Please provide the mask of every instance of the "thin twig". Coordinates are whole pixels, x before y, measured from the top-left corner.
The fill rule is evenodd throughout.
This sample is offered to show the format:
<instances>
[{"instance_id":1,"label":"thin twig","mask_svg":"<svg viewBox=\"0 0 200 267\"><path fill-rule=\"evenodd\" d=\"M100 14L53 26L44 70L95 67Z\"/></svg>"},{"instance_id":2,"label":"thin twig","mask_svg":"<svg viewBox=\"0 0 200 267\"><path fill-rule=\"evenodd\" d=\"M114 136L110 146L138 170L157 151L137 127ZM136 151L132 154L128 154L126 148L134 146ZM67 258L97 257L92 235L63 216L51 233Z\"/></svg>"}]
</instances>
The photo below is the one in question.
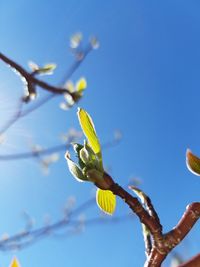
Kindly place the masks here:
<instances>
[{"instance_id":1,"label":"thin twig","mask_svg":"<svg viewBox=\"0 0 200 267\"><path fill-rule=\"evenodd\" d=\"M70 211L60 220L54 223L47 225L45 225L39 228L22 232L9 237L0 241L0 250L5 251L16 249L23 249L32 244L38 241L42 238L44 238L51 235L55 238L56 231L69 227L68 232L63 233L62 236L66 238L71 236L80 232L79 229L82 224L81 220L72 219L72 217L81 213L85 211L89 208L95 203L95 199L91 198L75 209ZM83 224L85 226L89 226L104 223L115 223L120 222L133 217L129 215L124 215L122 216L114 217L108 219L100 217L86 220Z\"/></svg>"},{"instance_id":2,"label":"thin twig","mask_svg":"<svg viewBox=\"0 0 200 267\"><path fill-rule=\"evenodd\" d=\"M10 154L0 154L0 161L8 161L25 159L32 158L36 157L50 154L54 152L66 151L66 150L71 148L71 142L68 143L59 145L57 145L39 150L35 151L18 153ZM107 149L115 146L119 144L120 140L119 139L115 139L111 141L109 141L107 142L102 145L102 149Z\"/></svg>"},{"instance_id":3,"label":"thin twig","mask_svg":"<svg viewBox=\"0 0 200 267\"><path fill-rule=\"evenodd\" d=\"M19 120L19 119L28 115L39 108L43 105L45 104L56 96L61 95L59 94L67 93L73 96L73 93L72 93L68 90L59 86L56 87L46 83L34 77L31 73L27 72L24 68L14 61L5 56L4 54L0 53L0 59L13 68L15 72L19 73L22 78L23 82L25 80L27 84L32 84L37 85L42 88L50 92L51 94L46 96L39 101L37 101L35 105L23 111L22 109L23 103L22 98L20 98L20 108L18 108L16 112L2 128L0 131L0 134L2 134ZM80 59L76 59L74 63L72 65L67 72L63 81L61 84L61 86L70 78L77 69L92 50L92 49L91 45L88 45L83 52L83 57Z\"/></svg>"},{"instance_id":4,"label":"thin twig","mask_svg":"<svg viewBox=\"0 0 200 267\"><path fill-rule=\"evenodd\" d=\"M22 100L20 99L17 109L15 113L5 124L1 129L0 131L0 135L1 135L13 125L21 116L23 104Z\"/></svg>"}]
</instances>

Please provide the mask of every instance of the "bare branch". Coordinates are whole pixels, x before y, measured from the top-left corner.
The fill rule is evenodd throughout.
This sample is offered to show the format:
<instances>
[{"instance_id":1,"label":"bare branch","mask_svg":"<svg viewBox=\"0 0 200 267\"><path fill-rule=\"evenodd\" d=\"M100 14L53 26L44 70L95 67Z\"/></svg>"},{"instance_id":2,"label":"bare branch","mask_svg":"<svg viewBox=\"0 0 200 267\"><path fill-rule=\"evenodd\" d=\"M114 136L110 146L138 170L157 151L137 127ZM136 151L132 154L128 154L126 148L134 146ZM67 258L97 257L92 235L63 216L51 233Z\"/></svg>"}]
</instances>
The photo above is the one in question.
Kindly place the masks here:
<instances>
[{"instance_id":1,"label":"bare branch","mask_svg":"<svg viewBox=\"0 0 200 267\"><path fill-rule=\"evenodd\" d=\"M0 161L5 161L18 160L32 158L50 154L54 152L57 152L69 150L71 147L71 142L74 140L72 140L67 143L58 145L57 145L39 150L35 151L18 153L12 154L0 154ZM113 140L106 142L102 145L103 150L104 149L108 149L115 146L119 144L120 140L118 139L113 139Z\"/></svg>"}]
</instances>

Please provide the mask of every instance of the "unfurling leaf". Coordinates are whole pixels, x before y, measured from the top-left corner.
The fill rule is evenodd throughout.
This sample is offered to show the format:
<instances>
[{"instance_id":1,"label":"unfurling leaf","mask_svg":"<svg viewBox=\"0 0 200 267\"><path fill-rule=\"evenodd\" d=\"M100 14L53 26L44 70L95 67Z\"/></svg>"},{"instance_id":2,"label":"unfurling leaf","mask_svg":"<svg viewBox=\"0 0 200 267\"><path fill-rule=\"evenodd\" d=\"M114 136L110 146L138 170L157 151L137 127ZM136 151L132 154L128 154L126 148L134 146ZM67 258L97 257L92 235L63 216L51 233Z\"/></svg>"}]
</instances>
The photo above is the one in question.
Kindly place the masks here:
<instances>
[{"instance_id":1,"label":"unfurling leaf","mask_svg":"<svg viewBox=\"0 0 200 267\"><path fill-rule=\"evenodd\" d=\"M48 64L47 64L37 70L38 73L41 74L46 74L47 75L52 74L56 67L56 64L52 63Z\"/></svg>"},{"instance_id":2,"label":"unfurling leaf","mask_svg":"<svg viewBox=\"0 0 200 267\"><path fill-rule=\"evenodd\" d=\"M56 64L52 63L45 64L43 67L38 66L35 62L30 61L29 63L28 61L28 65L32 72L32 73L37 74L44 74L49 75L47 74L52 74L56 67Z\"/></svg>"},{"instance_id":3,"label":"unfurling leaf","mask_svg":"<svg viewBox=\"0 0 200 267\"><path fill-rule=\"evenodd\" d=\"M85 90L87 86L87 82L85 78L82 78L78 80L76 84L76 91L80 93L84 90Z\"/></svg>"},{"instance_id":4,"label":"unfurling leaf","mask_svg":"<svg viewBox=\"0 0 200 267\"><path fill-rule=\"evenodd\" d=\"M200 157L199 159L196 155L192 154L192 152L188 149L186 153L186 164L188 169L194 174L198 176L200 176Z\"/></svg>"},{"instance_id":5,"label":"unfurling leaf","mask_svg":"<svg viewBox=\"0 0 200 267\"><path fill-rule=\"evenodd\" d=\"M78 108L78 116L81 127L84 133L88 140L89 144L94 152L100 159L101 157L101 149L100 145L95 129L93 122L91 118L87 112L83 109Z\"/></svg>"},{"instance_id":6,"label":"unfurling leaf","mask_svg":"<svg viewBox=\"0 0 200 267\"><path fill-rule=\"evenodd\" d=\"M70 155L68 151L65 156L66 159L68 164L69 170L71 173L75 178L77 180L80 182L87 181L87 179L82 172L82 171L78 166L77 164L73 162L70 158Z\"/></svg>"},{"instance_id":7,"label":"unfurling leaf","mask_svg":"<svg viewBox=\"0 0 200 267\"><path fill-rule=\"evenodd\" d=\"M97 189L96 194L96 201L100 209L101 209L106 213L110 215L112 215L114 213L116 206L116 196L109 190L107 190Z\"/></svg>"},{"instance_id":8,"label":"unfurling leaf","mask_svg":"<svg viewBox=\"0 0 200 267\"><path fill-rule=\"evenodd\" d=\"M11 263L10 267L20 267L20 265L17 259L18 258L14 258Z\"/></svg>"}]
</instances>

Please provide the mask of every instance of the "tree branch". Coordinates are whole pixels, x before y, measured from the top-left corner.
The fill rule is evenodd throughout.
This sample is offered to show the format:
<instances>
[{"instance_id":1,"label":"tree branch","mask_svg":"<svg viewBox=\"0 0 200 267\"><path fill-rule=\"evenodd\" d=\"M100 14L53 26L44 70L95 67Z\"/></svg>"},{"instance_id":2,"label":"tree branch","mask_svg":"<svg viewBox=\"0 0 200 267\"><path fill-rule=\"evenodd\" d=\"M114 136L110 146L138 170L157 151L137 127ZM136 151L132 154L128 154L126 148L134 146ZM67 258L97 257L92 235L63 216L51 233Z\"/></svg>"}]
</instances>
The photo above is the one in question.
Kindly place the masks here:
<instances>
[{"instance_id":1,"label":"tree branch","mask_svg":"<svg viewBox=\"0 0 200 267\"><path fill-rule=\"evenodd\" d=\"M182 217L176 226L170 231L164 234L162 233L162 229L159 218L149 198L148 198L148 207L151 211L155 211L152 214L147 211L138 200L138 199L129 194L129 193L116 183L113 180L107 173L104 172L103 183L101 179L96 185L100 188L106 190L110 190L116 195L120 197L130 208L138 217L141 223L145 225L149 231L152 237L153 244L152 245L151 253L147 252L147 260L144 267L160 267L162 263L171 250L179 244L189 232L200 217L200 202L196 202L191 204L187 206L186 210ZM193 260L195 263L200 261L199 256ZM187 266L195 267L195 265L189 265Z\"/></svg>"},{"instance_id":2,"label":"tree branch","mask_svg":"<svg viewBox=\"0 0 200 267\"><path fill-rule=\"evenodd\" d=\"M33 87L31 86L36 85L50 92L51 94L45 97L41 100L39 101L33 106L23 111L22 109L24 101L23 100L23 96L19 101L19 106L15 113L2 128L0 131L0 134L2 134L7 130L21 118L26 116L40 107L56 96L59 95L66 93L70 94L73 98L77 97L71 92L65 88L53 86L42 81L34 77L33 73L31 73L27 72L24 68L17 63L6 56L2 53L0 53L0 59L10 66L17 73L22 77L22 81L28 86ZM92 47L90 43L84 50L83 50L81 58L75 60L72 65L67 72L61 84L64 84L73 74L77 69L92 50Z\"/></svg>"},{"instance_id":3,"label":"tree branch","mask_svg":"<svg viewBox=\"0 0 200 267\"><path fill-rule=\"evenodd\" d=\"M85 226L108 223L117 223L133 217L129 215L124 215L116 217L108 218L97 217L97 218L88 219L82 222L81 220L77 219L73 219L73 216L79 215L96 203L95 200L96 199L92 198L73 210L65 210L65 214L63 218L53 223L34 229L25 229L21 232L8 237L3 238L0 242L0 251L7 251L19 249L23 249L33 244L43 238L48 236L57 237L69 237L72 235L80 233L80 230ZM57 235L56 236L57 230L67 229L64 233Z\"/></svg>"},{"instance_id":4,"label":"tree branch","mask_svg":"<svg viewBox=\"0 0 200 267\"><path fill-rule=\"evenodd\" d=\"M67 93L71 94L70 91L64 88L61 88L53 86L36 78L24 69L24 68L14 61L5 56L4 54L0 53L0 59L3 61L15 70L21 76L24 81L24 78L26 83L31 83L43 88L43 89L55 94L60 94Z\"/></svg>"},{"instance_id":5,"label":"tree branch","mask_svg":"<svg viewBox=\"0 0 200 267\"><path fill-rule=\"evenodd\" d=\"M138 217L141 223L146 225L152 236L155 241L158 242L162 239L162 228L159 221L148 213L139 201L139 200L131 195L119 185L113 181L113 180L108 174L104 172L103 181L106 184L101 184L102 180L97 183L96 185L100 188L105 190L106 189L111 191L116 195L120 197L123 201L127 203L130 208ZM103 186L106 185L106 188Z\"/></svg>"},{"instance_id":6,"label":"tree branch","mask_svg":"<svg viewBox=\"0 0 200 267\"><path fill-rule=\"evenodd\" d=\"M197 254L197 255L193 257L189 260L186 262L185 262L178 266L179 267L199 267L200 265L200 254Z\"/></svg>"},{"instance_id":7,"label":"tree branch","mask_svg":"<svg viewBox=\"0 0 200 267\"><path fill-rule=\"evenodd\" d=\"M10 154L0 154L0 161L8 161L25 159L37 157L45 155L48 155L52 153L61 151L65 151L71 148L71 142L73 142L73 139L64 144L57 145L39 150L35 151L18 153ZM109 141L102 144L102 148L105 150L115 146L119 144L120 140L121 139L115 139L110 141Z\"/></svg>"}]
</instances>

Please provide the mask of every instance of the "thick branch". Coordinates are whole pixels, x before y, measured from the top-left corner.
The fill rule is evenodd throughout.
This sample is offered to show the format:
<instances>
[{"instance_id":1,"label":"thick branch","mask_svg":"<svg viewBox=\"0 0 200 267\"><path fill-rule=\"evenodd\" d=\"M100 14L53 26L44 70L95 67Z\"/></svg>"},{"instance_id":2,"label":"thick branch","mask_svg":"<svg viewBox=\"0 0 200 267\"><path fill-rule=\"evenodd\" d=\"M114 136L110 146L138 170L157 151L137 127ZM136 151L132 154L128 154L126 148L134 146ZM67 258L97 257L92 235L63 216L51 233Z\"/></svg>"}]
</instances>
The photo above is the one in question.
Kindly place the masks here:
<instances>
[{"instance_id":1,"label":"thick branch","mask_svg":"<svg viewBox=\"0 0 200 267\"><path fill-rule=\"evenodd\" d=\"M176 227L167 233L163 235L163 239L159 242L154 244L154 247L149 258L146 263L145 267L159 267L170 251L180 243L189 232L200 217L200 203L196 202L189 205L188 205L186 210ZM185 267L191 267L200 266L200 265L185 265ZM196 261L200 259L195 258L194 261L196 264ZM190 264L193 264L193 260L192 263Z\"/></svg>"},{"instance_id":2,"label":"thick branch","mask_svg":"<svg viewBox=\"0 0 200 267\"><path fill-rule=\"evenodd\" d=\"M200 217L200 202L196 202L187 206L186 210L181 219L177 225L177 226L165 235L166 243L166 244L170 250L180 243L189 232Z\"/></svg>"},{"instance_id":3,"label":"thick branch","mask_svg":"<svg viewBox=\"0 0 200 267\"><path fill-rule=\"evenodd\" d=\"M200 265L200 254L197 254L197 255L193 257L189 260L187 262L183 263L177 267L199 267Z\"/></svg>"},{"instance_id":4,"label":"thick branch","mask_svg":"<svg viewBox=\"0 0 200 267\"><path fill-rule=\"evenodd\" d=\"M147 259L145 264L144 267L160 267L162 262L163 262L167 255L165 254L160 253L159 250L158 251L156 247L153 247L151 253Z\"/></svg>"},{"instance_id":5,"label":"thick branch","mask_svg":"<svg viewBox=\"0 0 200 267\"><path fill-rule=\"evenodd\" d=\"M104 173L104 179L97 184L96 185L100 188L106 190L111 190L114 194L118 196L126 202L130 208L139 218L142 224L146 226L150 233L152 237L153 242L151 252L146 261L145 267L160 267L162 263L171 250L179 244L189 232L200 217L200 202L196 202L191 204L187 206L186 210L178 224L172 230L165 234L162 233L162 227L158 218L158 216L150 200L148 198L148 205L151 212L153 209L153 214L145 209L140 202L126 191L120 186L113 181L113 180L108 174ZM196 262L200 261L200 255L192 261ZM188 267L194 267L197 265L188 265Z\"/></svg>"}]
</instances>

